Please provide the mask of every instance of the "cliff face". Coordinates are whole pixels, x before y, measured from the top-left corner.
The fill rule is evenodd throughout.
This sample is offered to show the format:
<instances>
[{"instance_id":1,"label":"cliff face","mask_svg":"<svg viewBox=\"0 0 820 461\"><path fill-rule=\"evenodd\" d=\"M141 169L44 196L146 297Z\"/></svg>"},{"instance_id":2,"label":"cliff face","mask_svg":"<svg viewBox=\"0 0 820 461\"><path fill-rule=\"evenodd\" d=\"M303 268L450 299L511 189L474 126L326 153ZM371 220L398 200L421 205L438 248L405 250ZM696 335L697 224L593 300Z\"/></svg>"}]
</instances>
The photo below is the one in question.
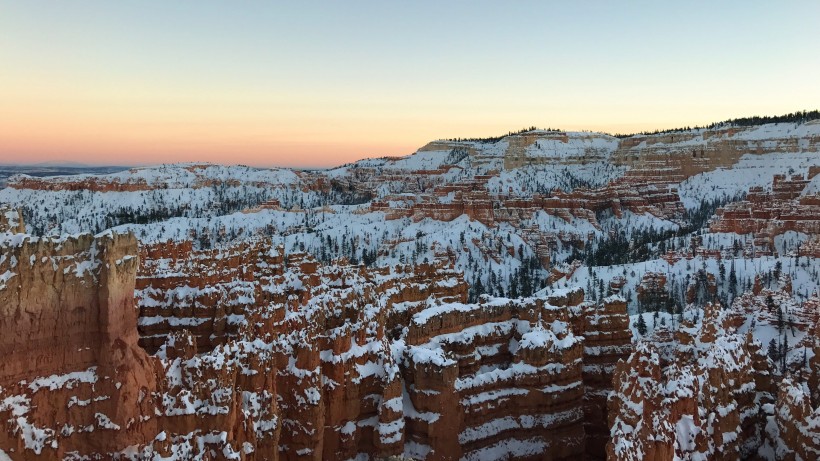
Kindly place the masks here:
<instances>
[{"instance_id":1,"label":"cliff face","mask_svg":"<svg viewBox=\"0 0 820 461\"><path fill-rule=\"evenodd\" d=\"M138 338L133 329L136 317L133 300L134 277L137 265L136 240L133 236L113 234L97 238L87 235L62 239L43 239L17 233L3 241L4 257L0 269L5 275L0 300L3 310L0 322L4 334L0 342L0 351L9 359L0 365L0 373L6 382L29 375L54 373L88 367L107 359L108 347L116 341L133 346Z\"/></svg>"},{"instance_id":2,"label":"cliff face","mask_svg":"<svg viewBox=\"0 0 820 461\"><path fill-rule=\"evenodd\" d=\"M6 232L0 234L0 347L3 358L0 371L0 446L16 459L63 457L75 451L83 453L106 453L134 443L140 443L156 434L155 426L142 418L153 413L154 405L150 392L156 389L155 360L138 347L135 327L137 315L133 300L134 279L137 267L136 240L132 235L110 234L94 238L88 235L58 239L46 239Z\"/></svg>"},{"instance_id":3,"label":"cliff face","mask_svg":"<svg viewBox=\"0 0 820 461\"><path fill-rule=\"evenodd\" d=\"M745 200L731 203L717 211L710 224L710 232L730 232L740 234L754 234L759 240L761 252L774 252L775 237L790 231L815 236L820 234L820 194L809 186L820 172L820 168L811 168L807 176L796 176L774 175L771 190L767 191L760 187L751 188ZM804 254L815 254L816 245L814 241Z\"/></svg>"},{"instance_id":4,"label":"cliff face","mask_svg":"<svg viewBox=\"0 0 820 461\"><path fill-rule=\"evenodd\" d=\"M209 457L217 459L342 459L410 454L420 459L482 459L494 455L520 459L541 455L559 459L602 452L604 402L615 361L630 352L624 300L614 297L597 306L584 302L581 289L542 299L488 299L478 304L465 304L467 286L445 257L423 266L399 266L370 271L361 266L319 264L306 255L282 255L263 240L214 251L197 252L186 244L138 248L132 235L111 234L53 240L3 233L2 327L13 334L4 335L0 344L5 357L0 376L0 447L13 459L96 456L141 459L154 456ZM138 332L155 354L149 356L138 344ZM252 281L257 290L239 289Z\"/></svg>"},{"instance_id":5,"label":"cliff face","mask_svg":"<svg viewBox=\"0 0 820 461\"><path fill-rule=\"evenodd\" d=\"M748 127L736 127L695 130L685 132L656 135L638 135L622 140L612 157L613 163L631 167L632 171L626 176L635 176L646 170L666 171L665 178L671 181L684 179L697 174L735 165L744 154L763 155L778 153L816 152L820 147L820 137L817 130L818 121L812 121L797 127L792 124L776 124Z\"/></svg>"}]
</instances>

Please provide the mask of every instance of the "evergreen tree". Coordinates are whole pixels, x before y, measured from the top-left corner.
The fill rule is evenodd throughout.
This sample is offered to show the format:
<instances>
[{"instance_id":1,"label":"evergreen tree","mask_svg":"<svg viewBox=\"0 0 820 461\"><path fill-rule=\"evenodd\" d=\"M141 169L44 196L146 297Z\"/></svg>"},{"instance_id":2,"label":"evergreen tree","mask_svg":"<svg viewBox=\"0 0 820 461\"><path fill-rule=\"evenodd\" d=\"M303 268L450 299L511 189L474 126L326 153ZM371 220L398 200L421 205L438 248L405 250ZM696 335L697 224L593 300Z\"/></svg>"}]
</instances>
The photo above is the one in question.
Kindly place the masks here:
<instances>
[{"instance_id":1,"label":"evergreen tree","mask_svg":"<svg viewBox=\"0 0 820 461\"><path fill-rule=\"evenodd\" d=\"M636 325L638 333L642 336L645 336L647 331L647 326L643 314L640 314L638 317L637 325Z\"/></svg>"},{"instance_id":2,"label":"evergreen tree","mask_svg":"<svg viewBox=\"0 0 820 461\"><path fill-rule=\"evenodd\" d=\"M775 304L772 295L768 294L765 301L768 312L773 312L775 308ZM782 312L778 315L782 316Z\"/></svg>"},{"instance_id":3,"label":"evergreen tree","mask_svg":"<svg viewBox=\"0 0 820 461\"><path fill-rule=\"evenodd\" d=\"M778 345L775 339L776 338L772 338L768 346L767 354L772 363L776 365L780 362L779 358L779 354Z\"/></svg>"},{"instance_id":4,"label":"evergreen tree","mask_svg":"<svg viewBox=\"0 0 820 461\"><path fill-rule=\"evenodd\" d=\"M780 349L781 369L781 373L785 373L786 367L788 347L787 336L784 334L782 337L782 345Z\"/></svg>"},{"instance_id":5,"label":"evergreen tree","mask_svg":"<svg viewBox=\"0 0 820 461\"><path fill-rule=\"evenodd\" d=\"M730 267L729 280L729 292L731 296L731 300L735 298L737 294L737 279L734 258Z\"/></svg>"}]
</instances>

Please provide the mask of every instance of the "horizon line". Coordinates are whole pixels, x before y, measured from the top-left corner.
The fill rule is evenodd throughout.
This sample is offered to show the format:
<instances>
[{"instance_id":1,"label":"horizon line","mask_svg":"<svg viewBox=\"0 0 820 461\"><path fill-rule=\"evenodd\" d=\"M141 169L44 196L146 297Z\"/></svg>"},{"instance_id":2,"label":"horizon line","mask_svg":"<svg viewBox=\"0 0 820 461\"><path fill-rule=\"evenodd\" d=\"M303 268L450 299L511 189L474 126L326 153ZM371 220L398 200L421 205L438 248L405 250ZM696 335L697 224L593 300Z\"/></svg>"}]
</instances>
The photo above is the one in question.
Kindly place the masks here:
<instances>
[{"instance_id":1,"label":"horizon line","mask_svg":"<svg viewBox=\"0 0 820 461\"><path fill-rule=\"evenodd\" d=\"M587 133L604 135L620 139L624 139L637 136L649 136L673 132L689 131L701 129L713 129L727 125L752 126L780 123L804 123L820 119L820 110L816 109L808 110L804 109L777 116L761 116L757 115L733 118L700 126L696 125L683 127L647 130L626 134L592 130L567 130L552 128L539 128L534 125L517 131L511 131L499 136L444 138L432 139L409 154L393 154L370 156L363 156L351 161L327 166L284 166L272 164L263 165L259 164L255 165L240 163L228 163L208 161L184 161L165 163L151 163L113 164L79 162L52 160L33 163L0 163L0 167L33 167L75 169L108 168L148 168L166 165L197 164L206 164L226 166L244 166L263 169L283 169L313 171L328 170L354 164L359 161L392 158L403 158L413 155L426 144L443 141L448 142L478 142L502 139L506 137L536 131L563 133ZM800 117L800 121L782 121L794 117Z\"/></svg>"}]
</instances>

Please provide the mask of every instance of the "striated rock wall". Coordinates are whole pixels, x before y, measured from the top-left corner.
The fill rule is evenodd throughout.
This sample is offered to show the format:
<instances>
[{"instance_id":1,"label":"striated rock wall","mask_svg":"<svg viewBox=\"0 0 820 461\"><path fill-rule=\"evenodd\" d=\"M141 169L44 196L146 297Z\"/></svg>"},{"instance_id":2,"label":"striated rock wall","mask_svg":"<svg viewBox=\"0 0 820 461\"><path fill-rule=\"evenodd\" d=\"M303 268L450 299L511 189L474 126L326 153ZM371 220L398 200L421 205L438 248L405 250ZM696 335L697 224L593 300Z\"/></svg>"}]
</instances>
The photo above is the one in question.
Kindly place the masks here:
<instances>
[{"instance_id":1,"label":"striated rock wall","mask_svg":"<svg viewBox=\"0 0 820 461\"><path fill-rule=\"evenodd\" d=\"M600 425L614 361L628 353L629 337L623 300L614 296L598 307L583 302L582 290L559 291L546 298L488 299L478 304L465 304L467 286L445 258L418 267L404 266L374 270L342 264L322 266L305 255L283 255L262 241L224 248L219 252L196 252L186 243L138 248L134 236L113 234L51 240L4 233L2 264L15 274L3 277L3 329L15 333L1 338L5 361L0 369L0 450L12 459L115 457L131 460L175 456L187 459L302 460L370 458L406 455L419 459L468 459L594 456L601 451ZM230 280L263 286L238 304L233 296L183 298L179 291L208 292ZM221 317L235 316L232 329L213 327ZM138 326L152 349L150 356L138 343ZM163 322L144 322L160 316Z\"/></svg>"},{"instance_id":2,"label":"striated rock wall","mask_svg":"<svg viewBox=\"0 0 820 461\"><path fill-rule=\"evenodd\" d=\"M286 268L281 248L272 248L269 242L260 240L241 243L216 250L196 251L190 241L160 243L140 247L140 264L136 282L136 300L140 313L139 320L140 344L150 352L155 352L165 341L168 332L184 329L192 333L200 350L210 350L230 337L235 337L245 313L250 307L266 305L275 299L284 303L287 299L283 275Z\"/></svg>"},{"instance_id":3,"label":"striated rock wall","mask_svg":"<svg viewBox=\"0 0 820 461\"><path fill-rule=\"evenodd\" d=\"M387 196L372 202L371 210L384 212L388 220L411 217L415 222L427 218L443 221L451 221L463 215L489 226L504 222L520 227L522 222L528 220L539 210L569 222L576 218L587 220L596 228L600 228L595 213L609 211L620 217L625 209L639 215L647 213L663 219L680 219L685 211L675 188L651 178L643 180L617 180L602 188L592 189L579 188L570 192L557 191L551 196L534 195L530 197L511 196L490 194L486 188L486 179L476 179L435 187L430 195L422 194L410 199L405 196Z\"/></svg>"},{"instance_id":4,"label":"striated rock wall","mask_svg":"<svg viewBox=\"0 0 820 461\"><path fill-rule=\"evenodd\" d=\"M418 454L428 454L427 459L494 459L540 455L555 459L566 459L584 452L582 358L582 339L574 335L570 327L567 309L551 306L541 301L494 300L478 305L447 304L429 309L414 316L407 335L405 386L410 405L407 416L407 437Z\"/></svg>"},{"instance_id":5,"label":"striated rock wall","mask_svg":"<svg viewBox=\"0 0 820 461\"><path fill-rule=\"evenodd\" d=\"M761 155L776 153L817 152L820 148L820 136L816 127L819 124L815 121L806 123L799 129L792 124L777 124L747 127L731 127L695 130L684 132L633 136L622 140L611 158L613 163L633 168L625 175L633 177L639 176L646 170L666 171L665 176L671 181L677 182L697 174L723 167L727 168L737 163L741 156L746 154Z\"/></svg>"},{"instance_id":6,"label":"striated rock wall","mask_svg":"<svg viewBox=\"0 0 820 461\"><path fill-rule=\"evenodd\" d=\"M630 353L631 344L625 300L614 296L599 306L583 303L583 290L555 293L547 299L488 299L478 304L443 304L423 311L413 317L406 338L404 378L406 397L407 440L415 455L429 459L520 459L545 456L549 459L567 459L579 456L603 459L606 431L606 397L610 390L615 363Z\"/></svg>"},{"instance_id":7,"label":"striated rock wall","mask_svg":"<svg viewBox=\"0 0 820 461\"><path fill-rule=\"evenodd\" d=\"M133 300L134 281L137 265L136 240L132 235L110 234L94 237L87 235L57 239L43 239L24 234L0 233L0 332L0 354L3 358L0 368L0 448L13 459L49 459L69 457L76 453L106 453L149 440L158 432L152 417L156 402L151 394L157 387L155 371L159 362L137 346L136 311Z\"/></svg>"},{"instance_id":8,"label":"striated rock wall","mask_svg":"<svg viewBox=\"0 0 820 461\"><path fill-rule=\"evenodd\" d=\"M771 192L768 192L759 187L751 188L745 200L731 203L717 210L710 224L710 232L727 232L741 234L753 234L764 242L767 251L774 252L774 238L788 231L798 232L810 235L820 234L820 194L802 194L810 179L802 176L786 177L782 175L774 175ZM815 254L814 245L809 245L804 254Z\"/></svg>"}]
</instances>

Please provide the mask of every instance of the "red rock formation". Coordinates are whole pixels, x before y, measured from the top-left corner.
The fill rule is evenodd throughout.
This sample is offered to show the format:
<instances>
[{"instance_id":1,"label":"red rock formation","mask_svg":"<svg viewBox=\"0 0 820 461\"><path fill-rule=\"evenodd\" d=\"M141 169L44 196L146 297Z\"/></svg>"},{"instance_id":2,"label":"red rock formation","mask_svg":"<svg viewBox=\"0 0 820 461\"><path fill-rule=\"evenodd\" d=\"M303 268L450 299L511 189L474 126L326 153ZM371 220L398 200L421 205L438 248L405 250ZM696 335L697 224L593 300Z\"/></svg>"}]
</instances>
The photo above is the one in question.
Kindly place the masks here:
<instances>
[{"instance_id":1,"label":"red rock formation","mask_svg":"<svg viewBox=\"0 0 820 461\"><path fill-rule=\"evenodd\" d=\"M205 251L195 251L190 241L170 242L145 246L140 249L140 264L136 286L137 303L140 310L140 344L150 352L156 351L164 342L168 332L183 329L194 333L200 350L209 350L236 334L248 307L265 305L273 301L284 302L288 293L270 289L274 285L284 284L283 274L285 270L282 249L272 249L268 241L243 242L235 246Z\"/></svg>"},{"instance_id":2,"label":"red rock formation","mask_svg":"<svg viewBox=\"0 0 820 461\"><path fill-rule=\"evenodd\" d=\"M4 357L0 367L0 448L14 459L61 458L72 452L87 455L114 451L149 440L157 433L155 420L151 419L156 403L151 392L157 388L155 372L158 362L137 346L136 311L133 301L134 277L137 265L136 242L133 236L112 234L95 238L87 235L62 239L48 239L8 234L0 239L0 280L0 354Z\"/></svg>"},{"instance_id":3,"label":"red rock formation","mask_svg":"<svg viewBox=\"0 0 820 461\"><path fill-rule=\"evenodd\" d=\"M686 288L686 302L690 304L699 302L703 303L716 300L717 290L717 282L714 274L710 273L703 269L699 269L695 274L689 285Z\"/></svg>"},{"instance_id":4,"label":"red rock formation","mask_svg":"<svg viewBox=\"0 0 820 461\"><path fill-rule=\"evenodd\" d=\"M751 188L745 200L731 203L717 210L710 224L710 232L728 232L740 234L754 234L764 242L763 250L774 251L774 237L789 231L799 232L814 236L820 234L820 195L800 195L809 180L798 175L789 178L775 174L771 192L766 192L760 187ZM816 244L810 243L800 251L804 255L814 255Z\"/></svg>"},{"instance_id":5,"label":"red rock formation","mask_svg":"<svg viewBox=\"0 0 820 461\"><path fill-rule=\"evenodd\" d=\"M745 335L736 334L735 329L743 325L766 328L765 299L774 295L785 310L788 294L763 291L757 295L747 293L737 298L730 309L722 310L716 305L706 304L702 320L697 326L698 316L686 315L674 338L669 331L660 330L640 342L629 360L619 364L614 383L615 391L608 403L613 436L607 448L609 460L666 460L699 457L706 459L754 459L757 455L777 459L815 459L820 451L820 430L817 421L820 409L810 393L815 371L810 364L808 374L804 363L789 363L789 369L796 373L779 384L774 380L779 373L750 332ZM801 344L816 348L820 341L810 328Z\"/></svg>"},{"instance_id":6,"label":"red rock formation","mask_svg":"<svg viewBox=\"0 0 820 461\"><path fill-rule=\"evenodd\" d=\"M677 219L683 216L683 207L675 190L666 183L656 183L655 179L619 179L600 189L577 189L570 192L559 191L548 197L537 194L530 197L491 195L486 188L488 175L477 175L470 179L435 187L431 194L421 194L412 199L405 196L388 196L371 204L372 211L385 211L387 220L411 217L416 221L427 218L443 221L451 221L462 215L489 225L494 225L498 222L507 222L518 226L538 211L543 211L568 221L577 218L586 220L598 228L595 213L609 210L619 217L625 209L637 214L649 213L663 219Z\"/></svg>"},{"instance_id":7,"label":"red rock formation","mask_svg":"<svg viewBox=\"0 0 820 461\"><path fill-rule=\"evenodd\" d=\"M96 178L90 179L69 180L57 182L47 178L23 177L12 178L9 182L8 186L16 189L28 189L33 190L56 191L60 190L75 191L112 192L126 192L152 190L154 187L149 186L144 179L135 179L127 182L115 181L102 181Z\"/></svg>"},{"instance_id":8,"label":"red rock formation","mask_svg":"<svg viewBox=\"0 0 820 461\"><path fill-rule=\"evenodd\" d=\"M446 304L423 311L413 317L407 336L405 383L412 409L407 416L407 438L418 455L429 454L428 459L488 459L509 456L516 458L539 454L556 460L585 454L593 459L602 457L606 431L606 395L610 391L615 362L627 355L631 349L625 301L614 296L598 306L583 303L583 291L575 290L552 294L546 301L534 299L517 301L488 299L477 305ZM576 334L588 338L584 344Z\"/></svg>"},{"instance_id":9,"label":"red rock formation","mask_svg":"<svg viewBox=\"0 0 820 461\"><path fill-rule=\"evenodd\" d=\"M708 304L704 314L702 333L693 340L684 341L668 350L658 349L652 343L663 345L664 341L642 340L629 360L618 365L614 383L615 391L609 402L610 420L613 436L607 448L609 460L661 460L684 459L690 456L702 456L708 459L739 459L751 456L762 442L762 425L758 416L765 389L758 388L758 378L769 376L754 374L755 366L762 354L748 339L738 335L727 334L726 321L717 308ZM683 324L680 331L685 337L692 328Z\"/></svg>"},{"instance_id":10,"label":"red rock formation","mask_svg":"<svg viewBox=\"0 0 820 461\"><path fill-rule=\"evenodd\" d=\"M669 306L670 300L666 285L667 280L665 274L654 272L647 272L643 277L636 291L639 304L644 311L657 311Z\"/></svg>"},{"instance_id":11,"label":"red rock formation","mask_svg":"<svg viewBox=\"0 0 820 461\"><path fill-rule=\"evenodd\" d=\"M12 209L7 206L0 204L0 233L6 232L15 233L25 233L25 226L20 211L16 209Z\"/></svg>"},{"instance_id":12,"label":"red rock formation","mask_svg":"<svg viewBox=\"0 0 820 461\"><path fill-rule=\"evenodd\" d=\"M777 426L778 451L776 453L779 459L820 459L820 405L817 400L813 400L806 388L790 378L785 378L778 388L775 419Z\"/></svg>"},{"instance_id":13,"label":"red rock formation","mask_svg":"<svg viewBox=\"0 0 820 461\"><path fill-rule=\"evenodd\" d=\"M585 418L586 452L588 459L605 459L605 448L610 436L607 409L607 399L612 389L613 376L618 362L627 358L632 351L631 335L625 299L617 294L604 299L597 305L586 305L574 311L573 331L584 336L583 379L585 390Z\"/></svg>"},{"instance_id":14,"label":"red rock formation","mask_svg":"<svg viewBox=\"0 0 820 461\"><path fill-rule=\"evenodd\" d=\"M583 354L582 340L572 333L567 309L549 305L537 300L522 301L500 300L477 305L447 304L426 310L414 316L407 338L405 384L411 410L407 415L407 438L415 450L415 455L432 459L491 459L539 455L564 460L584 452L584 421L582 368Z\"/></svg>"},{"instance_id":15,"label":"red rock formation","mask_svg":"<svg viewBox=\"0 0 820 461\"><path fill-rule=\"evenodd\" d=\"M789 328L804 332L811 332L820 317L820 301L815 295L802 303L798 303L789 292L782 288L772 289L763 288L756 294L752 291L738 296L733 302L731 311L741 313L743 318L752 318L757 324L778 326L778 315L782 314L783 324Z\"/></svg>"}]
</instances>

